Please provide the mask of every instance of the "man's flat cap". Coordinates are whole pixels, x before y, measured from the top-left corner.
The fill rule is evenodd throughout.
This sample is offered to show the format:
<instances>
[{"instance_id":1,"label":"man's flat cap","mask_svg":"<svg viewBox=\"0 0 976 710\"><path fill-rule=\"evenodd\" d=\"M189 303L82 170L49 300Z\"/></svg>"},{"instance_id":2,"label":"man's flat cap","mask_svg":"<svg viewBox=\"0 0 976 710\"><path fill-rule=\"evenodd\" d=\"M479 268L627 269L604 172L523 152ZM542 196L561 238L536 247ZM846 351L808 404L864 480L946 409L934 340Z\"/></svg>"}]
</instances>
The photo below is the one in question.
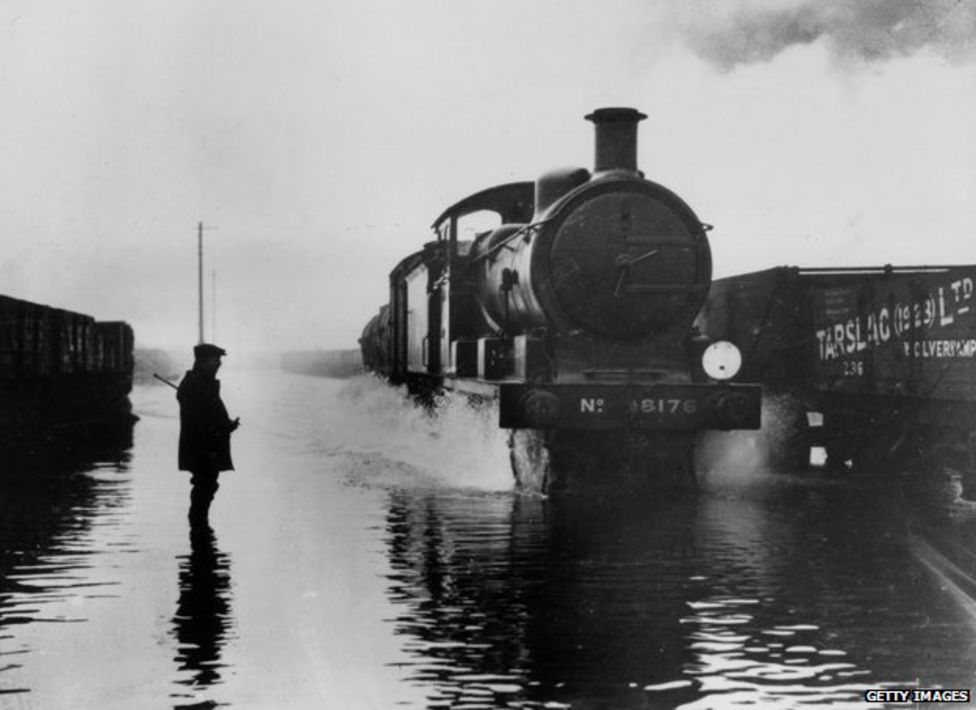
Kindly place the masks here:
<instances>
[{"instance_id":1,"label":"man's flat cap","mask_svg":"<svg viewBox=\"0 0 976 710\"><path fill-rule=\"evenodd\" d=\"M201 343L194 347L193 351L196 358L202 358L215 356L220 357L225 356L226 352L224 349L212 344L206 343Z\"/></svg>"}]
</instances>

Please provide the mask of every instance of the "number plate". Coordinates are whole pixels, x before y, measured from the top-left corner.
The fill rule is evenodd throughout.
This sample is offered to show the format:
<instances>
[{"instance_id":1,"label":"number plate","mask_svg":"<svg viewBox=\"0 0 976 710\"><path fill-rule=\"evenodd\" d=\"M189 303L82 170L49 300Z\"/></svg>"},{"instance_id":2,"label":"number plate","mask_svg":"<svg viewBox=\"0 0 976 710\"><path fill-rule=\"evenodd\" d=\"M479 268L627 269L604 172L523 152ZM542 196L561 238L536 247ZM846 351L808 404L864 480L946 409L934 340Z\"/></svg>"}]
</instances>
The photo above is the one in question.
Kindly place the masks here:
<instances>
[{"instance_id":1,"label":"number plate","mask_svg":"<svg viewBox=\"0 0 976 710\"><path fill-rule=\"evenodd\" d=\"M627 427L666 430L729 429L754 429L759 427L761 394L758 385L688 384L647 386L621 385L519 385L500 386L500 425L505 428L605 429Z\"/></svg>"}]
</instances>

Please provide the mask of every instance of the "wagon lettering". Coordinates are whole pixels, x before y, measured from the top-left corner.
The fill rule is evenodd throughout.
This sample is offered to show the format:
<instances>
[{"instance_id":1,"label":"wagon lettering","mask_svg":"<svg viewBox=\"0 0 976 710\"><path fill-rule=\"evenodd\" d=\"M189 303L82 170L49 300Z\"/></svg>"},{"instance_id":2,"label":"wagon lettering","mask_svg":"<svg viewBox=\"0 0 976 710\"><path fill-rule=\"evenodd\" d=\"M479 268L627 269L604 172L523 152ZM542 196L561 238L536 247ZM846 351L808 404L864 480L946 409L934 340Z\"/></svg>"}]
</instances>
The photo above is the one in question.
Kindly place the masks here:
<instances>
[{"instance_id":1,"label":"wagon lettering","mask_svg":"<svg viewBox=\"0 0 976 710\"><path fill-rule=\"evenodd\" d=\"M878 339L874 342L887 342L891 336L891 330L890 317L887 308L883 308L879 313L878 318L878 325L877 329Z\"/></svg>"},{"instance_id":2,"label":"wagon lettering","mask_svg":"<svg viewBox=\"0 0 976 710\"><path fill-rule=\"evenodd\" d=\"M895 332L898 337L902 337L911 330L912 319L910 306L902 303L898 303L895 308Z\"/></svg>"},{"instance_id":3,"label":"wagon lettering","mask_svg":"<svg viewBox=\"0 0 976 710\"><path fill-rule=\"evenodd\" d=\"M930 340L910 342L903 342L904 356L924 359L938 359L971 358L976 357L976 339L963 339L961 340Z\"/></svg>"},{"instance_id":4,"label":"wagon lettering","mask_svg":"<svg viewBox=\"0 0 976 710\"><path fill-rule=\"evenodd\" d=\"M959 317L970 312L976 287L973 277L966 277L941 284L903 301L881 294L874 295L878 301L889 301L886 305L826 324L816 329L817 354L820 361L844 359L893 340L902 340L902 350L905 356L928 358L945 358L968 357L965 340L937 339L924 340L919 337L922 333L935 332L956 323ZM829 294L824 297L822 314L839 315L842 311L835 302L840 297Z\"/></svg>"},{"instance_id":5,"label":"wagon lettering","mask_svg":"<svg viewBox=\"0 0 976 710\"><path fill-rule=\"evenodd\" d=\"M940 326L945 326L954 322L954 315L948 312L946 304L945 289L940 286L938 292L939 322Z\"/></svg>"},{"instance_id":6,"label":"wagon lettering","mask_svg":"<svg viewBox=\"0 0 976 710\"><path fill-rule=\"evenodd\" d=\"M963 301L967 301L972 298L974 290L974 282L972 278L968 277L952 282L950 285L957 304Z\"/></svg>"}]
</instances>

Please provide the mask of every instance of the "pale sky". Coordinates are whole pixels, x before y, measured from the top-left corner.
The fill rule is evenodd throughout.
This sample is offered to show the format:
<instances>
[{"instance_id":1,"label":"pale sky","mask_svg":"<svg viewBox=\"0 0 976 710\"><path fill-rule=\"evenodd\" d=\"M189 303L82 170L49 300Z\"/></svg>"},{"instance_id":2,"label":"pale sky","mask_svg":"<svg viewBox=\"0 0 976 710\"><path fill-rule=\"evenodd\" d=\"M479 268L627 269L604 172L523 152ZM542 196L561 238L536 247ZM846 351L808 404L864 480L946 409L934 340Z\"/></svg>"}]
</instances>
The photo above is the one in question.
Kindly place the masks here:
<instances>
[{"instance_id":1,"label":"pale sky","mask_svg":"<svg viewBox=\"0 0 976 710\"><path fill-rule=\"evenodd\" d=\"M639 168L676 192L710 225L716 277L775 266L976 263L976 0L495 0L489 3L466 0L124 0L0 0L0 293L134 324L139 346L189 348L196 340L196 224L205 223L206 334L234 353L275 348L353 348L363 326L387 297L387 275L396 262L430 239L429 224L444 208L470 193L501 182L533 179L553 166L592 166L593 128L582 116L600 106L633 106L650 115L640 126ZM216 306L208 299L216 270Z\"/></svg>"}]
</instances>

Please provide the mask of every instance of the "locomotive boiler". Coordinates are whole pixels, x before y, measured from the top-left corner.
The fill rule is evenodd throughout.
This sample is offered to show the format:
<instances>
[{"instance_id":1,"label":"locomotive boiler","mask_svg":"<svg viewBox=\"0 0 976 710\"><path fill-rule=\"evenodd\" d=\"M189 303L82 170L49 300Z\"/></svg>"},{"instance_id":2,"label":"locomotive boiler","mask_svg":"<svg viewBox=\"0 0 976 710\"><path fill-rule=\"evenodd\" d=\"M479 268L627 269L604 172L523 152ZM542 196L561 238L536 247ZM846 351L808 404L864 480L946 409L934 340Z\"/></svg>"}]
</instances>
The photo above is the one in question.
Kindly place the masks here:
<instances>
[{"instance_id":1,"label":"locomotive boiler","mask_svg":"<svg viewBox=\"0 0 976 710\"><path fill-rule=\"evenodd\" d=\"M632 108L602 108L585 117L596 125L595 167L553 170L532 181L489 187L450 206L433 222L434 239L401 261L390 274L390 300L367 325L360 340L365 366L419 393L448 389L498 403L500 426L509 430L513 467L519 486L542 491L584 483L665 481L683 483L693 480L695 435L704 430L754 429L759 427L760 387L734 382L741 355L731 343L711 343L691 326L705 301L711 281L711 256L706 226L679 196L645 177L637 166L637 125L646 116ZM487 214L493 225L470 239L463 238L471 224L480 224Z\"/></svg>"}]
</instances>

